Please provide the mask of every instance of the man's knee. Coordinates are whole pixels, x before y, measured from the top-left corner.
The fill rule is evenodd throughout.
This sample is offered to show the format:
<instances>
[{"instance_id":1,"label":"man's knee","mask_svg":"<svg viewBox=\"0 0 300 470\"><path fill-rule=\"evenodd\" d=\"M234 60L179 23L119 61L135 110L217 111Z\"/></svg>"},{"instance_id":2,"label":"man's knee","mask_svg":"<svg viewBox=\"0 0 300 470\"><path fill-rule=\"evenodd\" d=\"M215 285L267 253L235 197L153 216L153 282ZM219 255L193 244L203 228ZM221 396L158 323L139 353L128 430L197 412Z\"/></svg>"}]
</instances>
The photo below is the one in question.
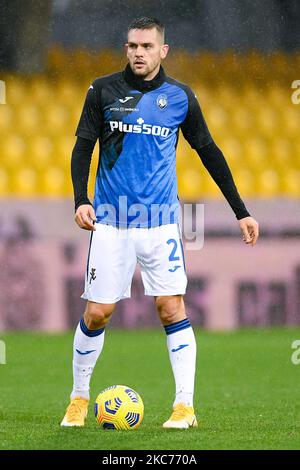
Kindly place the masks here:
<instances>
[{"instance_id":1,"label":"man's knee","mask_svg":"<svg viewBox=\"0 0 300 470\"><path fill-rule=\"evenodd\" d=\"M164 325L168 325L186 318L185 310L184 305L183 299L181 295L176 296L160 296L155 298L156 305L161 321Z\"/></svg>"},{"instance_id":2,"label":"man's knee","mask_svg":"<svg viewBox=\"0 0 300 470\"><path fill-rule=\"evenodd\" d=\"M116 304L101 304L93 302L88 301L84 315L84 321L88 329L97 329L104 328L108 322L114 310Z\"/></svg>"}]
</instances>

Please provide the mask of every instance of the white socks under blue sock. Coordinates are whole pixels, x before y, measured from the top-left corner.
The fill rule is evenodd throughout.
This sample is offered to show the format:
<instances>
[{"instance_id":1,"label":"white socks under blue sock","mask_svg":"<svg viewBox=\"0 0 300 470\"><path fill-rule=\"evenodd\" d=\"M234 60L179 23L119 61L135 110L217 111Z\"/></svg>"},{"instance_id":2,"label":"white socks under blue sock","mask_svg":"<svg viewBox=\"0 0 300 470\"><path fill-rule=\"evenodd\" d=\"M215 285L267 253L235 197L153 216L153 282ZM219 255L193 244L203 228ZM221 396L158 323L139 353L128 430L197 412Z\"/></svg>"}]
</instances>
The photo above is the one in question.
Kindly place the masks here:
<instances>
[{"instance_id":1,"label":"white socks under blue sock","mask_svg":"<svg viewBox=\"0 0 300 470\"><path fill-rule=\"evenodd\" d=\"M196 343L193 330L188 319L185 319L164 327L167 335L167 345L176 387L176 394L174 404L183 403L187 406L193 406L194 384L196 360ZM103 347L105 335L105 329L90 330L86 327L83 317L77 327L74 338L73 351L73 389L71 394L71 398L78 396L89 399L89 395L90 381L93 370Z\"/></svg>"},{"instance_id":2,"label":"white socks under blue sock","mask_svg":"<svg viewBox=\"0 0 300 470\"><path fill-rule=\"evenodd\" d=\"M79 396L83 398L89 399L89 386L92 373L97 360L102 350L104 342L105 332L104 328L96 330L89 330L86 326L82 317L77 327L74 338L73 349L73 389L71 394L71 398L77 397Z\"/></svg>"},{"instance_id":3,"label":"white socks under blue sock","mask_svg":"<svg viewBox=\"0 0 300 470\"><path fill-rule=\"evenodd\" d=\"M176 394L174 404L183 403L187 406L191 407L193 406L194 384L196 360L196 343L193 330L188 319L185 319L164 327L167 335L167 345L176 387Z\"/></svg>"}]
</instances>

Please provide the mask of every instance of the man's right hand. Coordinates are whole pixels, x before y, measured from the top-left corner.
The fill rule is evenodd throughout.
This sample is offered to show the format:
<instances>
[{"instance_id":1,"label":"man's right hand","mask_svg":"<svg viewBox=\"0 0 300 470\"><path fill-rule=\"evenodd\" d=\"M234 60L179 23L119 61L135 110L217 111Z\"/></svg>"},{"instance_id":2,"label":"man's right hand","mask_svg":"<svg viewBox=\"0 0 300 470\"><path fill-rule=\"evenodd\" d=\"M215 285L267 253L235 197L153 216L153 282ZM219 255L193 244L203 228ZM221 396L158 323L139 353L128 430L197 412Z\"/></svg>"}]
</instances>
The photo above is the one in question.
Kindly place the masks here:
<instances>
[{"instance_id":1,"label":"man's right hand","mask_svg":"<svg viewBox=\"0 0 300 470\"><path fill-rule=\"evenodd\" d=\"M86 230L95 231L96 229L93 223L94 222L96 222L96 218L93 206L89 204L81 204L77 209L75 215L75 221L79 227Z\"/></svg>"}]
</instances>

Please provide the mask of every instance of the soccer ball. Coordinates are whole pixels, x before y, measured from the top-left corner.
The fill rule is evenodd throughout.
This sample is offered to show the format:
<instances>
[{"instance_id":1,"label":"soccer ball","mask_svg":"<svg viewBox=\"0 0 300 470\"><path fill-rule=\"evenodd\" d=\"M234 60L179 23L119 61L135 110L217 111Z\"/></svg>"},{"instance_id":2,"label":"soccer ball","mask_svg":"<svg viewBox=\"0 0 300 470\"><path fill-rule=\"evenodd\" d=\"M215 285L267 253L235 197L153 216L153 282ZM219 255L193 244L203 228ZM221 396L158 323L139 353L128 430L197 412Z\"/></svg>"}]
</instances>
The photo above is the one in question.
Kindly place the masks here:
<instances>
[{"instance_id":1,"label":"soccer ball","mask_svg":"<svg viewBox=\"0 0 300 470\"><path fill-rule=\"evenodd\" d=\"M103 390L96 399L94 407L94 413L97 421L101 428L106 429L128 430L135 429L141 424L143 418L144 410L143 402L139 394L129 387L121 385L114 385Z\"/></svg>"}]
</instances>

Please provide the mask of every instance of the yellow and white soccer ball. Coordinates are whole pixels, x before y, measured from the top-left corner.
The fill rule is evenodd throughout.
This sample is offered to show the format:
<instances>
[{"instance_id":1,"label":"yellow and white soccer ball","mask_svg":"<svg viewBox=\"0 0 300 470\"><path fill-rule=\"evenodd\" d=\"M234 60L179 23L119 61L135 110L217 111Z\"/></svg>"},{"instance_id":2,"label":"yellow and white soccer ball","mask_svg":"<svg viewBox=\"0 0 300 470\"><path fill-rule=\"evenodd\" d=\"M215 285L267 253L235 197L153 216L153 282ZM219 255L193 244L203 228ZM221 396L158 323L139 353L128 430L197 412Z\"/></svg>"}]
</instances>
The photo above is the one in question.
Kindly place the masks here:
<instances>
[{"instance_id":1,"label":"yellow and white soccer ball","mask_svg":"<svg viewBox=\"0 0 300 470\"><path fill-rule=\"evenodd\" d=\"M114 385L102 391L96 399L94 407L94 413L97 421L101 428L106 429L128 430L135 429L141 424L144 412L144 405L142 400L138 393L129 387L121 385Z\"/></svg>"}]
</instances>

